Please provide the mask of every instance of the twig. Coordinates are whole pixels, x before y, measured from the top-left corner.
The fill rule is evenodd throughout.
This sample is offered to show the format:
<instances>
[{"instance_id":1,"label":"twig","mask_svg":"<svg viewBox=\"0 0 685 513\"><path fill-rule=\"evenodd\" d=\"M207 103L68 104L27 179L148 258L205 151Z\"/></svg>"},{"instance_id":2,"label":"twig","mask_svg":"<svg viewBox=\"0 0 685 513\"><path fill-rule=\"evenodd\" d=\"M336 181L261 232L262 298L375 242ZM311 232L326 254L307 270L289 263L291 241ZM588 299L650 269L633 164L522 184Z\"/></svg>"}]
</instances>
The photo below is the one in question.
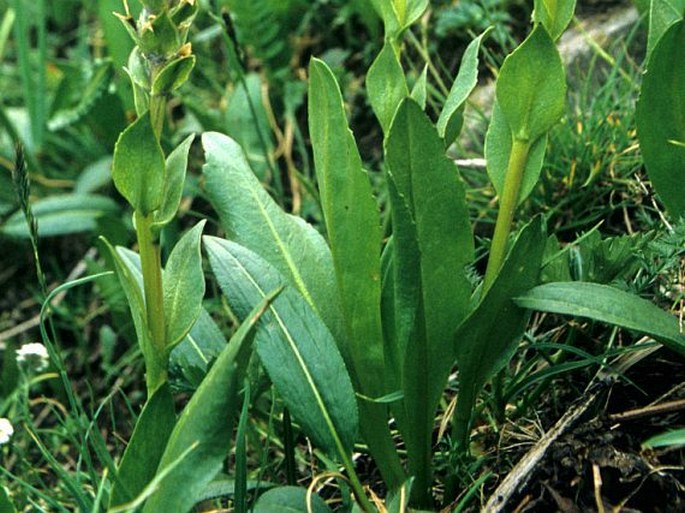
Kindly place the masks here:
<instances>
[{"instance_id":1,"label":"twig","mask_svg":"<svg viewBox=\"0 0 685 513\"><path fill-rule=\"evenodd\" d=\"M634 409L615 414L608 415L608 418L613 422L623 422L638 419L647 416L674 412L685 409L685 399L682 399Z\"/></svg>"},{"instance_id":2,"label":"twig","mask_svg":"<svg viewBox=\"0 0 685 513\"><path fill-rule=\"evenodd\" d=\"M511 497L529 478L534 468L542 459L551 445L565 433L595 402L605 390L604 382L600 381L595 385L590 387L583 399L564 414L551 429L547 431L539 441L519 462L505 478L488 501L482 511L489 513L497 513L503 510Z\"/></svg>"},{"instance_id":3,"label":"twig","mask_svg":"<svg viewBox=\"0 0 685 513\"><path fill-rule=\"evenodd\" d=\"M594 494L595 502L597 507L598 513L605 513L605 510L602 498L601 492L602 482L601 471L599 465L593 462L592 468L593 472Z\"/></svg>"}]
</instances>

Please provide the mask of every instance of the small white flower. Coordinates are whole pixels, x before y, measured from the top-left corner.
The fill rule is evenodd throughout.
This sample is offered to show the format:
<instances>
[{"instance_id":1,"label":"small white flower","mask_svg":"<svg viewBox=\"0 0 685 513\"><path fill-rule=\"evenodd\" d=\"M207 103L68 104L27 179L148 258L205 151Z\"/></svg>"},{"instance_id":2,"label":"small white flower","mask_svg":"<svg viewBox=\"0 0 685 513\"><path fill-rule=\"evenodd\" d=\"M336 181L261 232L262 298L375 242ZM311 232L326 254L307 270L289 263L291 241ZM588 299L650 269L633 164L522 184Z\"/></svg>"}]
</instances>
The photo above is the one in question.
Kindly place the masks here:
<instances>
[{"instance_id":1,"label":"small white flower","mask_svg":"<svg viewBox=\"0 0 685 513\"><path fill-rule=\"evenodd\" d=\"M49 356L46 347L40 343L29 343L24 345L16 351L17 361L18 363L23 364L35 371L39 372L47 368Z\"/></svg>"},{"instance_id":2,"label":"small white flower","mask_svg":"<svg viewBox=\"0 0 685 513\"><path fill-rule=\"evenodd\" d=\"M10 439L14 432L14 428L8 419L4 418L0 418L0 445L3 445L9 442Z\"/></svg>"}]
</instances>

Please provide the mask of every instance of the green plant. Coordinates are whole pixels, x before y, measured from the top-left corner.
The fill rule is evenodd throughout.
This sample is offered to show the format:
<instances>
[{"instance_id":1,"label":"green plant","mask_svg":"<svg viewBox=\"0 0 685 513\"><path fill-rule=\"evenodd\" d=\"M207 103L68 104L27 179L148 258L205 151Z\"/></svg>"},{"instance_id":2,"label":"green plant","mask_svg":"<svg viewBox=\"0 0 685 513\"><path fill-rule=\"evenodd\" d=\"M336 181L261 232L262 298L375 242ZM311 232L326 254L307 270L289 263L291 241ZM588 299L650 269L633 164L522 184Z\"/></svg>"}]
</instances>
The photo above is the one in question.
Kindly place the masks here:
<instances>
[{"instance_id":1,"label":"green plant","mask_svg":"<svg viewBox=\"0 0 685 513\"><path fill-rule=\"evenodd\" d=\"M367 77L369 99L385 135L385 174L390 200L392 237L383 248L379 213L353 137L348 128L342 97L332 72L318 59L310 63L309 124L328 245L305 224L282 212L262 190L234 141L216 134L204 134L203 143L207 160L204 171L210 196L229 238L248 249L224 245L238 269L247 269L257 284L261 274L278 273L299 299L301 310L318 315L340 350L356 392L362 434L387 484L396 490L405 477L398 468L398 457L389 442L386 407L392 412L406 445L413 504L424 509L432 507L432 437L436 409L454 362L459 370L459 395L452 427L457 458L465 458L477 396L485 384L508 364L532 309L589 317L651 335L673 349L682 353L684 340L673 317L644 301L612 287L577 282L538 284L547 239L541 218L530 220L510 244L516 206L533 190L543 163L548 132L563 115L566 87L562 63L554 44L572 18L574 2L536 2L532 34L505 60L497 81L497 102L487 138L488 173L500 197L499 214L484 281L474 292L466 268L473 260L473 242L463 186L456 169L443 152L459 133L461 108L474 84L479 37L466 54L460 72L436 127L423 112L425 84L420 81L410 93L401 64L402 34L425 10L426 2L374 1L385 23L386 41ZM276 377L274 368L268 371L285 402L308 434L316 439L317 424L300 411L291 396L296 385ZM232 307L246 311L260 296L249 301L234 285L222 287ZM349 448L344 443L332 452L350 473ZM446 503L457 494L458 476L447 476ZM207 242L213 269L220 271L216 244ZM271 333L265 318L255 334L257 343ZM347 431L342 421L331 414L332 431ZM339 406L354 416L354 405L340 400ZM324 398L326 380L313 380ZM237 273L222 273L223 278L238 283ZM353 485L362 509L369 507Z\"/></svg>"},{"instance_id":2,"label":"green plant","mask_svg":"<svg viewBox=\"0 0 685 513\"><path fill-rule=\"evenodd\" d=\"M430 47L411 32L430 6L428 0L382 0L349 3L350 8L366 13L365 23L383 22L386 39L367 76L366 90L383 137L382 173L368 172L349 126L343 91L329 65L314 57L309 64L308 123L318 190L312 185L310 204L320 200L321 227L286 212L287 192L274 183L275 200L262 182L279 178L261 96L264 79L246 69L227 17L209 12L212 27L189 30L201 3L196 0L148 0L121 16L123 33L105 22L105 38L116 63L127 63L131 89L117 85L122 103L135 110L136 119L118 138L113 157L113 183L131 206L139 253L104 242L127 302L144 365L147 397L123 456L115 463L97 422L112 396L86 412L71 388L62 355L48 343L56 334L42 331L71 407L51 436L82 450L84 464L71 473L41 438L49 431L24 427L59 479L62 494L83 511L190 511L203 501L228 497L235 512L333 511L313 490L323 477L335 478L343 499L338 511L395 513L440 508L461 511L493 474L471 455L473 421L489 415L493 425L520 416L553 376L579 366L607 364L583 348L524 333L533 310L586 317L650 336L676 352L685 353L685 340L674 317L643 299L607 284L634 273L641 236L604 239L594 230L562 250L556 233L549 238L542 216L520 216L520 205L534 190L546 157L548 133L563 115L566 83L555 43L573 16L574 0L536 0L532 31L506 59L498 73L495 109L485 141L488 176L499 199L498 217L483 278L476 254L487 254L487 245L474 235L469 198L475 194L445 151L461 134L465 102L478 81L478 53L491 31L487 28L466 47L459 72L440 110L431 84L440 78L429 61L423 72L405 72L412 51ZM225 117L205 114L200 124L230 131L235 139L207 130L201 138L205 156L202 185L220 218L220 236L202 236L206 222L200 221L179 239L173 232L191 155L192 135L165 154L170 141L179 141L164 127L172 95L188 78L195 64L189 33L206 42L222 35L237 88L221 98L230 100ZM117 204L92 192L110 163L106 157L73 186L77 194L41 200L31 212L24 162L18 157L21 209L2 228L6 235L30 237L37 260L37 236L98 229L95 219L118 214ZM67 73L46 125L62 130L81 125L114 82L110 63L101 63L89 73ZM303 2L245 2L229 0L212 4L232 5L241 34L267 66L265 75L280 81L285 74L282 56L291 54L278 26L251 35L253 17L265 12L262 22L295 16L277 11ZM569 353L582 359L542 369L533 358L513 377L509 364L522 337L530 353ZM311 457L328 471L312 479L309 491L297 486L297 464L305 464L295 436L299 430L311 441ZM285 122L295 126L305 84L283 79ZM373 473L362 473L353 452L369 452L388 491L383 505L373 492ZM68 511L66 505L0 466L0 472L45 501L49 510ZM676 45L668 28L652 50L653 72ZM672 171L655 167L669 210L678 211L678 198L668 196ZM105 276L95 275L67 283L48 295L40 317L44 320L57 293ZM206 300L201 245L214 276L207 288L225 296ZM13 395L0 403L0 415L11 405L24 407L11 380L1 385ZM225 316L224 328L238 327L228 343L206 309ZM539 384L510 417L510 400L531 384ZM175 387L192 395L177 418ZM195 97L183 102L199 118L207 106ZM458 390L455 410L446 407L446 388ZM0 486L0 508L14 509L4 488ZM203 80L222 80L217 70L201 69ZM97 4L101 21L108 17L109 1ZM257 441L261 454L251 460L248 448ZM118 370L103 354L108 378ZM298 173L292 160L286 162L291 179ZM255 480L248 469L261 459ZM11 362L3 362L3 374L12 374ZM132 416L134 399L123 398ZM435 417L445 409L440 431ZM139 358L133 349L122 360ZM112 309L111 292L102 291Z\"/></svg>"},{"instance_id":3,"label":"green plant","mask_svg":"<svg viewBox=\"0 0 685 513\"><path fill-rule=\"evenodd\" d=\"M248 354L252 327L273 298L270 294L262 299L218 357L178 419L167 377L170 353L186 336L200 315L205 288L200 252L200 239L204 222L199 223L183 236L169 254L166 266L161 268L160 232L175 216L181 199L192 136L187 138L165 158L160 143L168 96L186 81L195 61L186 37L199 5L190 0L145 2L137 22L128 12L120 17L135 43L126 68L132 81L138 118L120 136L115 147L112 169L113 183L134 209L134 221L140 254L108 244L120 282L128 301L145 364L148 399L135 427L133 435L117 468L109 498L109 511L128 511L143 506L143 512L190 511L200 494L221 468L229 446L223 430L229 430L239 407L239 392Z\"/></svg>"}]
</instances>

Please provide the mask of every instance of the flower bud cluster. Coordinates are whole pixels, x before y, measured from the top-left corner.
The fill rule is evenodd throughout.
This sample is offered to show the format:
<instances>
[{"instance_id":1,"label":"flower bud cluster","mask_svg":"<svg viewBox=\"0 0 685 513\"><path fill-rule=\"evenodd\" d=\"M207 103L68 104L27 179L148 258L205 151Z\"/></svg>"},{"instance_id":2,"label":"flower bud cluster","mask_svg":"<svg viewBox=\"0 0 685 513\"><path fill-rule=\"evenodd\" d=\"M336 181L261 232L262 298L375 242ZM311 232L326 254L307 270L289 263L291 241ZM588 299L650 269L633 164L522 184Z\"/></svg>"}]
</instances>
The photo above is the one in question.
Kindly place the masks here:
<instances>
[{"instance_id":1,"label":"flower bud cluster","mask_svg":"<svg viewBox=\"0 0 685 513\"><path fill-rule=\"evenodd\" d=\"M125 1L125 14L117 14L136 45L130 56L126 70L136 90L137 96L136 100L141 109L145 110L140 102L148 99L149 95L165 96L185 83L195 63L191 45L187 40L190 27L198 11L198 0L141 0L143 8L137 20L130 13Z\"/></svg>"}]
</instances>

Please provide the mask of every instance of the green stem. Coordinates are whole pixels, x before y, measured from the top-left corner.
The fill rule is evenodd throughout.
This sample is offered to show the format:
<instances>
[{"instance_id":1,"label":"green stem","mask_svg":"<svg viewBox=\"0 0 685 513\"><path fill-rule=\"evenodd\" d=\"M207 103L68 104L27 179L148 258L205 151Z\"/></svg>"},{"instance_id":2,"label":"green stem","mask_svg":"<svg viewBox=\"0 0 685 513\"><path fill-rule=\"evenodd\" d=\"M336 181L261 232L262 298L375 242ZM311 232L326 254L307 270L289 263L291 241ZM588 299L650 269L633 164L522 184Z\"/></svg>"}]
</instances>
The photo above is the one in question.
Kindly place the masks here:
<instances>
[{"instance_id":1,"label":"green stem","mask_svg":"<svg viewBox=\"0 0 685 513\"><path fill-rule=\"evenodd\" d=\"M146 367L146 378L149 396L167 380L166 356L165 319L163 305L163 294L161 264L161 253L159 243L153 239L151 230L152 216L144 216L136 210L135 217L136 230L141 261L146 309L147 322L155 355L147 355Z\"/></svg>"},{"instance_id":2,"label":"green stem","mask_svg":"<svg viewBox=\"0 0 685 513\"><path fill-rule=\"evenodd\" d=\"M342 462L347 472L350 484L361 509L365 513L375 513L377 510L372 504L368 498L364 490L360 480L354 469L354 466L351 458L346 452L341 450L340 454L342 458Z\"/></svg>"},{"instance_id":3,"label":"green stem","mask_svg":"<svg viewBox=\"0 0 685 513\"><path fill-rule=\"evenodd\" d=\"M149 105L150 117L154 133L158 141L160 140L164 124L166 111L166 96L156 95L150 95Z\"/></svg>"},{"instance_id":4,"label":"green stem","mask_svg":"<svg viewBox=\"0 0 685 513\"><path fill-rule=\"evenodd\" d=\"M515 211L517 206L525 168L528 158L531 142L514 139L511 151L498 214L483 286L483 293L486 293L494 281L504 261L508 239L511 231Z\"/></svg>"}]
</instances>

